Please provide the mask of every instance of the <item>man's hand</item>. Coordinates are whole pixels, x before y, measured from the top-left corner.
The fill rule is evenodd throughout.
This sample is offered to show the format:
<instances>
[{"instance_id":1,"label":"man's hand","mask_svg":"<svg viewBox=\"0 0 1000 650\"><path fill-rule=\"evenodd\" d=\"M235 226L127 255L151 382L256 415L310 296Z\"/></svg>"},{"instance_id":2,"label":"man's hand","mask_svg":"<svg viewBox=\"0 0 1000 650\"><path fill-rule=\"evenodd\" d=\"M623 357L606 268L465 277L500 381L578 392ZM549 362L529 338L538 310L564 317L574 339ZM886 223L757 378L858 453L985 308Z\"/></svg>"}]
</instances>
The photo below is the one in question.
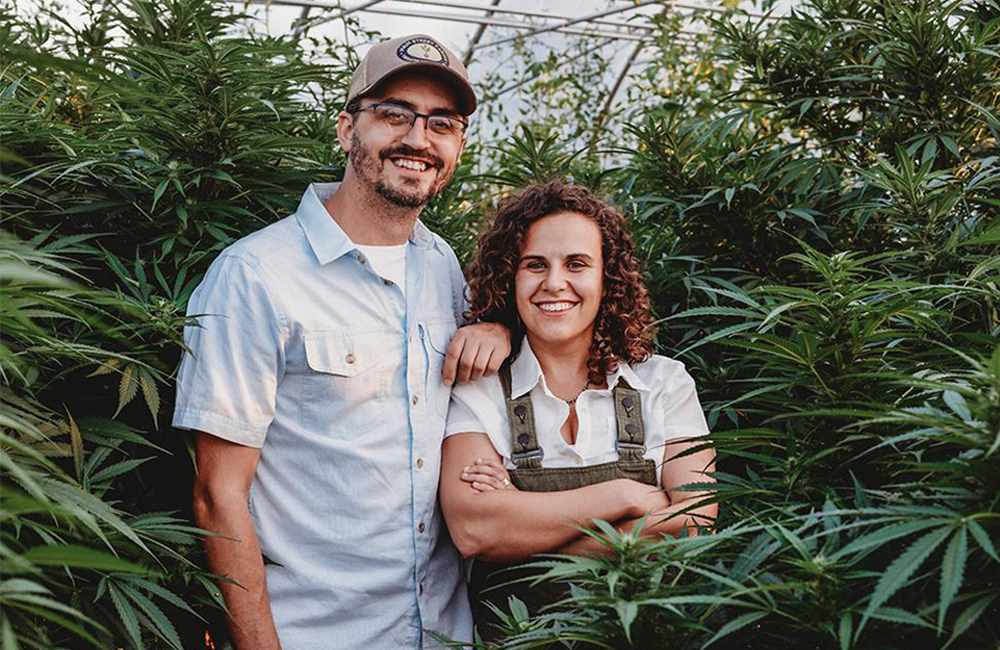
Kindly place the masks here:
<instances>
[{"instance_id":1,"label":"man's hand","mask_svg":"<svg viewBox=\"0 0 1000 650\"><path fill-rule=\"evenodd\" d=\"M510 352L510 332L506 326L495 323L480 323L465 326L457 330L449 345L442 371L445 384L452 385L456 380L460 383L477 380L482 377L495 374Z\"/></svg>"}]
</instances>

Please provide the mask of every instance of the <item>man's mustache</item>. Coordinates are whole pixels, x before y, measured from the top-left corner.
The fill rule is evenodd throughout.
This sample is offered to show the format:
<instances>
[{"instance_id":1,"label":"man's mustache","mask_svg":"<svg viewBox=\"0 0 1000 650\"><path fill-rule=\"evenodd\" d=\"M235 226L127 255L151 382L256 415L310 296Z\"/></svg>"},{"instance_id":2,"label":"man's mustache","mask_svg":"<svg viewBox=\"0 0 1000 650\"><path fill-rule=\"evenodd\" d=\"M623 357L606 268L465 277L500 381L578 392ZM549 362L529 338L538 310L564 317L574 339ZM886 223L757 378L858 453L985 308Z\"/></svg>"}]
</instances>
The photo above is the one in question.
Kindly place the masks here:
<instances>
[{"instance_id":1,"label":"man's mustache","mask_svg":"<svg viewBox=\"0 0 1000 650\"><path fill-rule=\"evenodd\" d=\"M404 145L384 150L379 155L379 159L383 162L393 156L400 156L409 158L423 162L438 169L443 168L444 162L441 158L412 148Z\"/></svg>"}]
</instances>

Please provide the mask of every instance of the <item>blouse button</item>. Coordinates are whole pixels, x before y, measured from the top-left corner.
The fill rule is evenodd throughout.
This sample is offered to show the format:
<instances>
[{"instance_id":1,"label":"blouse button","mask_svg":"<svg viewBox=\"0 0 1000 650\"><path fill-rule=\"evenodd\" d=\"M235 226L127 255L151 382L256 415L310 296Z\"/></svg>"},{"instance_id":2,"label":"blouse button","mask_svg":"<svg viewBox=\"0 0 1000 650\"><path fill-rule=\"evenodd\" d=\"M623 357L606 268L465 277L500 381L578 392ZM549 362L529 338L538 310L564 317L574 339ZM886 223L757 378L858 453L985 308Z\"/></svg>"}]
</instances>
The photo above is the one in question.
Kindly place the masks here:
<instances>
[{"instance_id":1,"label":"blouse button","mask_svg":"<svg viewBox=\"0 0 1000 650\"><path fill-rule=\"evenodd\" d=\"M352 354L348 354L345 358L346 363L350 364L354 364L356 360L355 356Z\"/></svg>"}]
</instances>

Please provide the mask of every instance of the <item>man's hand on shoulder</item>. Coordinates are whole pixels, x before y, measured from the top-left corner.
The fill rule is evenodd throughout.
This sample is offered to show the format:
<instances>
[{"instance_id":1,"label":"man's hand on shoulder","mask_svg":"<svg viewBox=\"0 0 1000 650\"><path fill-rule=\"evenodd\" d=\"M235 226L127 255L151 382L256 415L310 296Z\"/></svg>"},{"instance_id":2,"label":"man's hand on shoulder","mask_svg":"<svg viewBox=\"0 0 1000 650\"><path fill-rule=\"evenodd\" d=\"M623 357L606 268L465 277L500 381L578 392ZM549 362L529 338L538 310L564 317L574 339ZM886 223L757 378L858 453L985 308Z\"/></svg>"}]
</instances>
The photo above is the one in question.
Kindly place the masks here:
<instances>
[{"instance_id":1,"label":"man's hand on shoulder","mask_svg":"<svg viewBox=\"0 0 1000 650\"><path fill-rule=\"evenodd\" d=\"M510 332L506 326L495 323L479 323L465 326L458 329L450 342L442 371L444 381L450 385L456 381L463 383L494 374L510 353Z\"/></svg>"}]
</instances>

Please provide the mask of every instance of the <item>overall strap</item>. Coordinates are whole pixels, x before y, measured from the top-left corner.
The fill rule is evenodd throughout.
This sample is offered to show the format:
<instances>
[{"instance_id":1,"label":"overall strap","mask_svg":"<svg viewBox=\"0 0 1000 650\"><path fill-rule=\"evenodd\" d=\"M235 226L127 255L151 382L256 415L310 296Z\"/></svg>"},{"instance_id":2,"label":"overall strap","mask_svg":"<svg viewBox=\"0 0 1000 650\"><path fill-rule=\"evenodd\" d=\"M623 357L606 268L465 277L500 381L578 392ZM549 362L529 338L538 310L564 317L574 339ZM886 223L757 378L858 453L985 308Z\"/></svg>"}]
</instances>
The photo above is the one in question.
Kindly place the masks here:
<instances>
[{"instance_id":1,"label":"overall strap","mask_svg":"<svg viewBox=\"0 0 1000 650\"><path fill-rule=\"evenodd\" d=\"M532 404L529 393L515 399L512 398L512 378L509 364L505 363L498 372L503 389L506 405L511 441L511 460L518 469L533 468L541 468L543 452L538 442Z\"/></svg>"},{"instance_id":2,"label":"overall strap","mask_svg":"<svg viewBox=\"0 0 1000 650\"><path fill-rule=\"evenodd\" d=\"M646 449L644 427L642 416L641 401L639 392L631 387L624 378L619 378L613 391L617 429L616 449L620 460L642 460Z\"/></svg>"}]
</instances>

